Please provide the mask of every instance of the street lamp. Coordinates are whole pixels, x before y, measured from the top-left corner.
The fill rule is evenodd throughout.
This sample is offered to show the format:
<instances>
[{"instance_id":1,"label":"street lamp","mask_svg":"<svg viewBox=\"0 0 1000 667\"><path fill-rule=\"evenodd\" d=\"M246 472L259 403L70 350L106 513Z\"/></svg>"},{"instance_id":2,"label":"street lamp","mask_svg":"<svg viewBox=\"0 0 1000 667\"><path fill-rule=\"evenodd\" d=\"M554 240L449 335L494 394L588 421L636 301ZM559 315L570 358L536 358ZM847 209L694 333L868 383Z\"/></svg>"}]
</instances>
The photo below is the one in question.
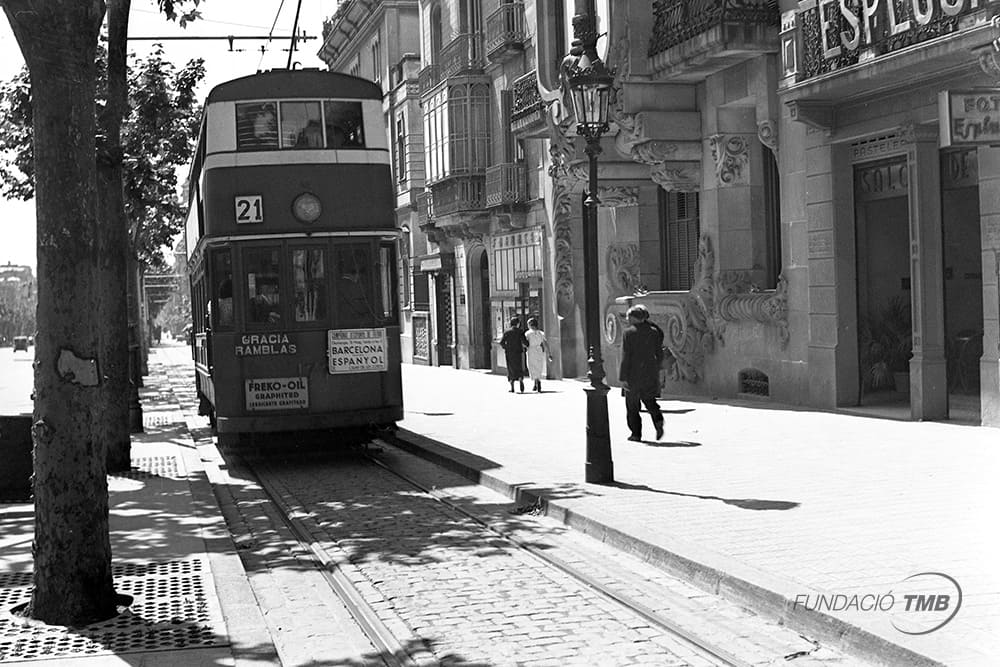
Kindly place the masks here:
<instances>
[{"instance_id":1,"label":"street lamp","mask_svg":"<svg viewBox=\"0 0 1000 667\"><path fill-rule=\"evenodd\" d=\"M570 91L577 124L577 134L585 138L589 167L589 180L583 215L585 316L590 386L585 389L587 400L587 443L585 481L597 483L613 482L613 465L610 442L607 395L610 388L604 382L605 375L601 350L601 315L599 307L597 209L599 202L597 191L597 158L601 152L600 137L609 130L608 117L613 76L597 54L596 45L598 38L593 0L576 0L576 12L573 19L574 41L570 56L564 61L565 75Z\"/></svg>"}]
</instances>

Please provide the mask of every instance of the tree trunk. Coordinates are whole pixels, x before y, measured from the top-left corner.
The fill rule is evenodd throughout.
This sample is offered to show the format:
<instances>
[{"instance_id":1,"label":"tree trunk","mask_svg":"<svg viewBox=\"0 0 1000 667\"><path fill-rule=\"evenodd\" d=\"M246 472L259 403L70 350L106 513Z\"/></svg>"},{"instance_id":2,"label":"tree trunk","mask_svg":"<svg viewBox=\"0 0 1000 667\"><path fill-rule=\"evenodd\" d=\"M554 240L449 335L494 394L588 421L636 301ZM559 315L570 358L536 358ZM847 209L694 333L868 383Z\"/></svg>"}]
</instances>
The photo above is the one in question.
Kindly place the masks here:
<instances>
[{"instance_id":1,"label":"tree trunk","mask_svg":"<svg viewBox=\"0 0 1000 667\"><path fill-rule=\"evenodd\" d=\"M121 135L122 120L127 110L126 46L130 0L110 0L108 4L108 88L107 101L99 119L104 145L98 147L99 213L99 244L101 248L98 271L99 293L100 358L103 366L103 382L98 410L97 437L106 446L108 470L113 472L126 471L131 468L131 447L129 421L129 360L126 274L129 237L124 204Z\"/></svg>"},{"instance_id":2,"label":"tree trunk","mask_svg":"<svg viewBox=\"0 0 1000 667\"><path fill-rule=\"evenodd\" d=\"M101 385L98 358L96 267L97 261L95 147L95 50L105 3L100 1L60 0L1 0L29 69L32 87L36 191L38 294L33 438L35 515L34 540L34 582L30 615L49 624L80 625L115 614L108 518L107 478L104 447L94 436L93 411Z\"/></svg>"}]
</instances>

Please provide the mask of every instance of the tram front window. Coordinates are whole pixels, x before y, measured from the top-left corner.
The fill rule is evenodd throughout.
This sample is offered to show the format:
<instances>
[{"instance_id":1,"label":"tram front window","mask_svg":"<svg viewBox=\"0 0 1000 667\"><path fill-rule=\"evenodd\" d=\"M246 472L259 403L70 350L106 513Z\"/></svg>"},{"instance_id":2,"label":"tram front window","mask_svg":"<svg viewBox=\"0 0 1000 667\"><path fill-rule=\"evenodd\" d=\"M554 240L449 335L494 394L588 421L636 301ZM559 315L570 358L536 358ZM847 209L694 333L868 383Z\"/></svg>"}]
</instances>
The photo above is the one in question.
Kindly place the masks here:
<instances>
[{"instance_id":1,"label":"tram front window","mask_svg":"<svg viewBox=\"0 0 1000 667\"><path fill-rule=\"evenodd\" d=\"M337 277L334 298L336 306L337 328L361 328L374 326L379 319L373 304L371 270L371 249L368 243L363 244L345 244L336 246L336 263Z\"/></svg>"},{"instance_id":2,"label":"tram front window","mask_svg":"<svg viewBox=\"0 0 1000 667\"><path fill-rule=\"evenodd\" d=\"M248 321L252 323L267 324L275 324L281 322L280 285L280 250L276 248L255 248L246 250L244 255L246 270L248 302Z\"/></svg>"},{"instance_id":3,"label":"tram front window","mask_svg":"<svg viewBox=\"0 0 1000 667\"><path fill-rule=\"evenodd\" d=\"M320 102L281 102L281 147L286 149L291 148L323 148L323 135Z\"/></svg>"},{"instance_id":4,"label":"tram front window","mask_svg":"<svg viewBox=\"0 0 1000 667\"><path fill-rule=\"evenodd\" d=\"M324 268L324 254L322 248L301 248L292 250L294 311L296 322L312 322L326 319L326 284Z\"/></svg>"}]
</instances>

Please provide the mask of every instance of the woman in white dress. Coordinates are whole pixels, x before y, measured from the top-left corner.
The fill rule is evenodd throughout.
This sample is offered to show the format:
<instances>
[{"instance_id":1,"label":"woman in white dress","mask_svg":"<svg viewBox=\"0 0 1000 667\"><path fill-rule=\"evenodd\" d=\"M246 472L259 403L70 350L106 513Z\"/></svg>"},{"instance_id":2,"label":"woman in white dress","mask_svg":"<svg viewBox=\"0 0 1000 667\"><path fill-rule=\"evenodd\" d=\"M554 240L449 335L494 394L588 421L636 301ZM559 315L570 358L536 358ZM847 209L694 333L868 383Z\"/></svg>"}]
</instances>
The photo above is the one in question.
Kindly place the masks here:
<instances>
[{"instance_id":1,"label":"woman in white dress","mask_svg":"<svg viewBox=\"0 0 1000 667\"><path fill-rule=\"evenodd\" d=\"M537 317L530 317L527 322L529 327L525 335L528 341L527 355L527 366L529 375L533 383L533 391L541 392L541 380L546 374L546 363L549 358L547 342L544 332L540 330Z\"/></svg>"}]
</instances>

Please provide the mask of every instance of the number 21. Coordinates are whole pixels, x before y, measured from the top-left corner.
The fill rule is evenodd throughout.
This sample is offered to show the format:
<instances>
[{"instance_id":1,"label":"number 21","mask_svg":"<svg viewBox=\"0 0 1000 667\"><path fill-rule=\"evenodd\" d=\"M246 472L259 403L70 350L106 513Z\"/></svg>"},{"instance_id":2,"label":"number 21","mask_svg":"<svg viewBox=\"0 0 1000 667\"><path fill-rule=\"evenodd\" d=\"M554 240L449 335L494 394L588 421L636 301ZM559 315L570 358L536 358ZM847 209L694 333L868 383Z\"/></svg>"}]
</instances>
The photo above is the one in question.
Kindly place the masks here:
<instances>
[{"instance_id":1,"label":"number 21","mask_svg":"<svg viewBox=\"0 0 1000 667\"><path fill-rule=\"evenodd\" d=\"M262 211L262 198L258 195L253 196L246 196L236 197L235 201L236 209L236 223L257 223L262 222L263 218Z\"/></svg>"}]
</instances>

